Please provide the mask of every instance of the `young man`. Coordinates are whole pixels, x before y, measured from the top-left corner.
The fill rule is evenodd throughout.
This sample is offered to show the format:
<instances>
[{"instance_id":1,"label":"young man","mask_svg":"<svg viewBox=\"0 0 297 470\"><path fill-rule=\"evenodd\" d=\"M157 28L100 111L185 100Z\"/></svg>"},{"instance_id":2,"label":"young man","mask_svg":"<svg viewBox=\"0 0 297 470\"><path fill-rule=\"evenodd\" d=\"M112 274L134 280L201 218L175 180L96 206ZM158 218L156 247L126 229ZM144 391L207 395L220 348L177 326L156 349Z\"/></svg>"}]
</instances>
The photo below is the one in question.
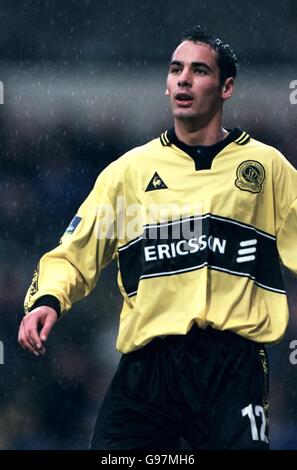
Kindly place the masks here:
<instances>
[{"instance_id":1,"label":"young man","mask_svg":"<svg viewBox=\"0 0 297 470\"><path fill-rule=\"evenodd\" d=\"M98 449L177 449L182 436L193 449L268 449L268 370L263 344L279 340L285 332L288 314L287 303L279 265L279 255L286 266L297 272L296 242L297 224L297 172L278 151L253 139L241 129L226 130L222 127L223 103L232 96L236 69L236 57L228 45L197 30L182 40L174 52L169 69L166 93L169 97L174 119L174 127L142 147L134 149L107 167L100 175L93 190L82 205L64 235L59 246L42 257L25 302L27 314L20 325L19 340L22 346L37 355L45 352L44 343L58 317L76 301L89 293L97 281L102 268L116 256L119 264L119 286L124 299L116 348L123 353L118 369L107 393L97 420L91 447ZM140 208L142 222L133 230L135 207ZM164 207L175 209L164 218Z\"/></svg>"}]
</instances>

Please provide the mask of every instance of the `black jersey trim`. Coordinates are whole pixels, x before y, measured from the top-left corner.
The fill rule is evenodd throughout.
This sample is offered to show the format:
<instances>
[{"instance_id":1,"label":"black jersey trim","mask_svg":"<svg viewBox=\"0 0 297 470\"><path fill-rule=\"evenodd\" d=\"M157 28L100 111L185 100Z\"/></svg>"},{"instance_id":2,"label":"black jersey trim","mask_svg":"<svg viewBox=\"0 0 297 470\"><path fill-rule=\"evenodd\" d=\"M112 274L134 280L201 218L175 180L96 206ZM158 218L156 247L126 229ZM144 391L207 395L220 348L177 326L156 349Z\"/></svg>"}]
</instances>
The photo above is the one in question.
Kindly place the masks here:
<instances>
[{"instance_id":1,"label":"black jersey trim","mask_svg":"<svg viewBox=\"0 0 297 470\"><path fill-rule=\"evenodd\" d=\"M148 278L160 277L169 276L190 272L202 269L206 266L210 269L234 275L240 277L249 278L254 281L258 286L270 291L285 294L287 292L283 289L272 288L268 286L261 283L257 282L255 277L247 273L225 269L214 265L211 265L207 262L205 262L200 265L194 266L190 268L175 271L167 272L161 272L154 274L140 276L140 280ZM134 293L133 294L137 294L137 291Z\"/></svg>"},{"instance_id":2,"label":"black jersey trim","mask_svg":"<svg viewBox=\"0 0 297 470\"><path fill-rule=\"evenodd\" d=\"M161 134L160 139L162 146L166 146L166 144L164 138L164 134Z\"/></svg>"},{"instance_id":3,"label":"black jersey trim","mask_svg":"<svg viewBox=\"0 0 297 470\"><path fill-rule=\"evenodd\" d=\"M279 289L270 287L262 283L258 282L257 281L255 277L249 274L223 269L217 266L213 266L209 265L207 266L213 270L215 270L228 273L239 277L245 277L249 278L254 281L256 285L266 290L272 291L277 293L286 294L286 291L283 289Z\"/></svg>"},{"instance_id":4,"label":"black jersey trim","mask_svg":"<svg viewBox=\"0 0 297 470\"><path fill-rule=\"evenodd\" d=\"M247 277L254 281L257 286L276 292L285 293L280 267L279 257L275 237L246 224L210 214L159 224L152 224L144 226L144 234L118 249L119 265L124 289L129 296L135 295L137 291L139 282L147 278L174 275L200 269L204 266L231 274ZM191 232L189 236L184 235L188 227ZM193 222L197 221L197 225Z\"/></svg>"},{"instance_id":5,"label":"black jersey trim","mask_svg":"<svg viewBox=\"0 0 297 470\"><path fill-rule=\"evenodd\" d=\"M242 130L238 128L234 128L232 129L228 129L230 133L226 138L219 142L213 145L217 145L219 143L226 143L227 145L232 142L234 142L240 145L246 144L250 140L251 136L247 132ZM161 144L164 146L168 146L174 144L179 148L179 144L182 144L182 146L198 148L201 147L213 147L211 146L189 146L180 141L176 136L174 128L170 128L161 134L160 137Z\"/></svg>"},{"instance_id":6,"label":"black jersey trim","mask_svg":"<svg viewBox=\"0 0 297 470\"><path fill-rule=\"evenodd\" d=\"M160 139L162 145L165 146L169 146L170 144L169 140L167 136L167 131L165 131L165 132L161 134Z\"/></svg>"},{"instance_id":7,"label":"black jersey trim","mask_svg":"<svg viewBox=\"0 0 297 470\"><path fill-rule=\"evenodd\" d=\"M59 318L61 314L61 308L59 300L54 296L52 295L43 295L35 301L33 305L28 309L28 312L30 312L37 307L46 306L53 308L56 312L58 317Z\"/></svg>"},{"instance_id":8,"label":"black jersey trim","mask_svg":"<svg viewBox=\"0 0 297 470\"><path fill-rule=\"evenodd\" d=\"M212 270L222 272L240 277L248 278L253 281L259 287L263 289L268 291L285 295L286 291L283 289L272 288L272 287L265 285L256 281L255 277L245 273L237 272L225 269L219 268L221 267L211 265L206 262L200 265L190 268L183 270L169 272L163 273L157 273L154 275L144 275L140 277L140 281L143 279L153 278L160 277L169 277L173 275L183 274L184 273L196 271L202 269L206 267ZM137 295L138 289L134 291L127 294L129 298Z\"/></svg>"},{"instance_id":9,"label":"black jersey trim","mask_svg":"<svg viewBox=\"0 0 297 470\"><path fill-rule=\"evenodd\" d=\"M250 135L245 132L244 132L242 136L241 135L238 139L237 138L234 142L238 144L239 145L245 145L250 139Z\"/></svg>"},{"instance_id":10,"label":"black jersey trim","mask_svg":"<svg viewBox=\"0 0 297 470\"><path fill-rule=\"evenodd\" d=\"M229 131L229 135L222 140L210 146L198 145L191 146L179 140L176 135L174 127L161 134L160 139L162 146L169 146L173 145L184 152L192 158L194 162L196 171L201 170L207 170L211 169L214 158L226 147L231 143L234 142L240 145L247 143L250 137L246 132L238 128L230 129Z\"/></svg>"},{"instance_id":11,"label":"black jersey trim","mask_svg":"<svg viewBox=\"0 0 297 470\"><path fill-rule=\"evenodd\" d=\"M142 275L139 280L148 278L161 277L169 276L199 270L207 266L209 269L223 272L234 275L240 277L248 278L254 281L258 286L270 291L283 294L286 294L286 291L282 289L272 288L256 281L255 277L249 274L230 270L221 268L217 266L211 265L206 262L200 265L185 269L176 271L161 273L157 273L153 275ZM136 291L132 294L134 295L138 292Z\"/></svg>"},{"instance_id":12,"label":"black jersey trim","mask_svg":"<svg viewBox=\"0 0 297 470\"><path fill-rule=\"evenodd\" d=\"M215 215L209 214L206 215L209 216L212 218L219 220L225 221L231 223L253 230L258 233L264 236L273 240L276 240L276 237L270 234L269 233L259 229L250 224L244 223L233 219Z\"/></svg>"},{"instance_id":13,"label":"black jersey trim","mask_svg":"<svg viewBox=\"0 0 297 470\"><path fill-rule=\"evenodd\" d=\"M221 216L214 215L210 213L206 213L208 214L198 215L200 216L194 216L180 220L176 220L168 222L153 224L147 224L143 226L145 230L146 229L158 227L167 226L173 225L190 221L191 220L196 220L203 219L208 217L219 220L226 221L226 222L235 224L243 227L249 229L256 231L256 232L273 240L276 240L276 237L253 226L253 225L242 222L237 221L237 220Z\"/></svg>"},{"instance_id":14,"label":"black jersey trim","mask_svg":"<svg viewBox=\"0 0 297 470\"><path fill-rule=\"evenodd\" d=\"M197 216L193 216L179 220L175 220L173 221L154 224L145 224L143 227L144 231L147 229L155 228L159 228L167 226L170 226L186 222L202 219L209 217L215 219L225 221L228 223L232 223L239 226L252 230L259 234L272 240L276 240L276 237L268 233L253 226L253 225L237 221L237 220L221 216L214 215L210 213ZM143 239L145 235L142 235L137 238L118 248L119 252L129 248L129 246L134 244Z\"/></svg>"},{"instance_id":15,"label":"black jersey trim","mask_svg":"<svg viewBox=\"0 0 297 470\"><path fill-rule=\"evenodd\" d=\"M133 240L125 245L122 246L118 248L119 253L120 252L127 249L128 248L132 245L143 239L143 235Z\"/></svg>"},{"instance_id":16,"label":"black jersey trim","mask_svg":"<svg viewBox=\"0 0 297 470\"><path fill-rule=\"evenodd\" d=\"M236 139L233 141L236 143L238 143L242 141L247 135L247 134L244 130L241 135Z\"/></svg>"}]
</instances>

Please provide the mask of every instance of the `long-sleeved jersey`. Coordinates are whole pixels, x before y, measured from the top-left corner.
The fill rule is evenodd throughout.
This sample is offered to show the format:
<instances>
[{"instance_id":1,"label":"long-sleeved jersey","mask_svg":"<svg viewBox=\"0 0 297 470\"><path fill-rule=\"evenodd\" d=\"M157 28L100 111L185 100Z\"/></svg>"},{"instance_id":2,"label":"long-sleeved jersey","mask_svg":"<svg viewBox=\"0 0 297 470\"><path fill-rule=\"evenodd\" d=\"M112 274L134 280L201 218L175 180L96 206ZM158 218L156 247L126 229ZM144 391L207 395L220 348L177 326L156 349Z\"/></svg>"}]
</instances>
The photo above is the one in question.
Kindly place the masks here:
<instances>
[{"instance_id":1,"label":"long-sleeved jersey","mask_svg":"<svg viewBox=\"0 0 297 470\"><path fill-rule=\"evenodd\" d=\"M288 306L280 269L280 259L288 268L297 274L297 172L281 153L275 149L251 138L246 132L234 128L223 141L209 147L189 147L178 140L172 128L147 144L130 151L109 165L99 176L93 189L78 211L62 238L59 246L42 257L25 300L25 308L27 313L36 305L36 301L47 296L57 299L62 313L69 309L73 303L88 294L97 282L101 269L116 257L118 264L118 282L123 298L117 346L118 351L126 353L141 347L157 336L187 333L194 322L201 328L212 327L221 330L228 329L257 342L269 343L279 340L284 334L288 319Z\"/></svg>"}]
</instances>

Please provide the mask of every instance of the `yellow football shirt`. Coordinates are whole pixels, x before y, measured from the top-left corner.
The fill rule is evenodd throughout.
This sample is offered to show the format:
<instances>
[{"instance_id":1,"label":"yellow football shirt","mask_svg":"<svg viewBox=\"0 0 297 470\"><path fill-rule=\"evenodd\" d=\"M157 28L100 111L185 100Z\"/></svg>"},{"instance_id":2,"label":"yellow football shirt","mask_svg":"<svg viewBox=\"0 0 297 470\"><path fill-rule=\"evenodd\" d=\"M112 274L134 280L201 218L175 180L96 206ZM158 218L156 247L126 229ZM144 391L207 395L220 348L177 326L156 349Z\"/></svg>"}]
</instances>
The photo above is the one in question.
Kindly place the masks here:
<instances>
[{"instance_id":1,"label":"yellow football shirt","mask_svg":"<svg viewBox=\"0 0 297 470\"><path fill-rule=\"evenodd\" d=\"M59 246L43 256L25 300L25 307L27 314L41 297L51 295L59 301L62 313L71 308L72 304L89 293L97 282L101 271L113 258L117 259L119 269L118 282L123 299L116 349L124 353L140 348L157 336L176 334L186 334L194 322L203 329L209 325L220 330L231 330L242 336L258 342L269 343L279 340L284 334L288 319L288 307L280 269L280 259L288 268L297 274L297 172L281 153L275 149L253 139L245 132L234 128L226 139L211 148L191 148L177 141L174 130L164 132L161 137L130 151L109 165L99 176L94 187L63 236Z\"/></svg>"}]
</instances>

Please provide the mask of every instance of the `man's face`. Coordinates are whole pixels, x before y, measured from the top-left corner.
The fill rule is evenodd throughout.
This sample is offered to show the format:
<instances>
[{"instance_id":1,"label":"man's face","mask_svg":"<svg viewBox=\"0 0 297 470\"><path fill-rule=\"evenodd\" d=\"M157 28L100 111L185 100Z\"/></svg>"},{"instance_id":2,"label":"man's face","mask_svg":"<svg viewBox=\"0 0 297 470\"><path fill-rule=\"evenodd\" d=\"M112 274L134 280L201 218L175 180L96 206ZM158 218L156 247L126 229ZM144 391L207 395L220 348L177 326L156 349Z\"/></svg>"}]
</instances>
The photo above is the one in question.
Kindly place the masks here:
<instances>
[{"instance_id":1,"label":"man's face","mask_svg":"<svg viewBox=\"0 0 297 470\"><path fill-rule=\"evenodd\" d=\"M187 120L203 122L207 122L220 108L222 101L222 94L223 90L219 78L220 71L217 62L217 52L208 45L200 43L196 45L194 42L186 40L180 44L174 52L172 58L167 79L167 94L169 94L171 106L174 118L181 120Z\"/></svg>"}]
</instances>

